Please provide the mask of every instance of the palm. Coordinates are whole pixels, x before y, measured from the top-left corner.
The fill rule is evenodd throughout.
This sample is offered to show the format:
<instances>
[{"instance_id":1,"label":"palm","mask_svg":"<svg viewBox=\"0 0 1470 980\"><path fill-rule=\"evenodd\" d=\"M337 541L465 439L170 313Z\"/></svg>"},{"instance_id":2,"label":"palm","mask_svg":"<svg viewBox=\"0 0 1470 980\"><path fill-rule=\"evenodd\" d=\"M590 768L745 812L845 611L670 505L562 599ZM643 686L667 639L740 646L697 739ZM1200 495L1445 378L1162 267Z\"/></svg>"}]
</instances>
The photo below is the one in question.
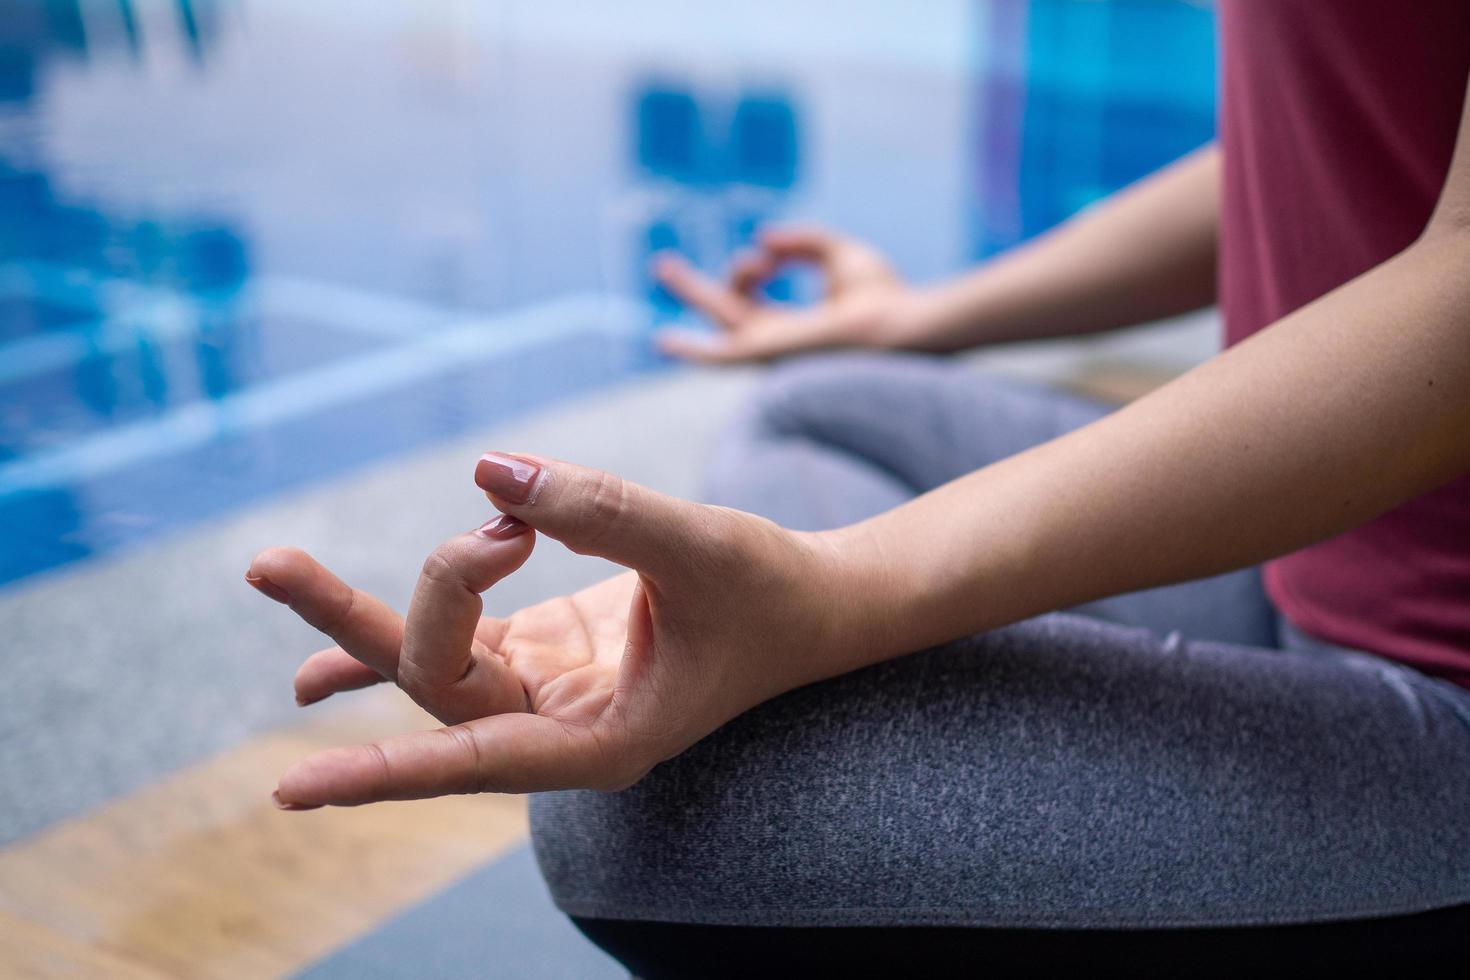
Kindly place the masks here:
<instances>
[{"instance_id":1,"label":"palm","mask_svg":"<svg viewBox=\"0 0 1470 980\"><path fill-rule=\"evenodd\" d=\"M492 656L502 657L523 688L530 710L537 714L577 722L589 721L605 708L613 692L626 645L628 613L637 582L637 575L629 571L569 596L558 597L513 613L508 619L482 618L475 635Z\"/></svg>"}]
</instances>

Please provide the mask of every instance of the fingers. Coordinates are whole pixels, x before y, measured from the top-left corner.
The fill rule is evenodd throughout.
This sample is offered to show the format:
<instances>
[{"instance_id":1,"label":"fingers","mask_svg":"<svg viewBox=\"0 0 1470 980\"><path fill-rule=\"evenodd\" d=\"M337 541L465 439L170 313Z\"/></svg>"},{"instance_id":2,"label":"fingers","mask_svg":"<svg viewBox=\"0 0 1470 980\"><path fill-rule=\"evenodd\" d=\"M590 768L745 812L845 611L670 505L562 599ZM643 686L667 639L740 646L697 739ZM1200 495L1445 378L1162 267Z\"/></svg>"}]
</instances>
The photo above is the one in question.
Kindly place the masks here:
<instances>
[{"instance_id":1,"label":"fingers","mask_svg":"<svg viewBox=\"0 0 1470 980\"><path fill-rule=\"evenodd\" d=\"M837 326L823 305L803 312L776 308L761 301L759 290L785 263L808 262L820 265L826 277L829 297L866 278L893 275L882 257L862 243L813 227L773 227L762 231L757 248L738 255L732 264L728 286L706 276L676 254L666 254L655 260L654 276L672 293L689 306L702 312L726 329L726 336L711 336L679 329L664 331L656 338L660 350L670 356L702 363L720 363L765 359L824 344L820 340Z\"/></svg>"},{"instance_id":2,"label":"fingers","mask_svg":"<svg viewBox=\"0 0 1470 980\"><path fill-rule=\"evenodd\" d=\"M672 328L661 331L654 337L659 349L667 355L700 363L718 364L769 360L794 353L853 342L857 338L847 329L848 323L839 307L829 303L805 309L768 310L750 318L740 330L714 334L691 330Z\"/></svg>"},{"instance_id":3,"label":"fingers","mask_svg":"<svg viewBox=\"0 0 1470 980\"><path fill-rule=\"evenodd\" d=\"M806 228L773 228L762 233L758 248L739 254L732 263L727 286L701 273L681 257L672 253L661 255L654 262L654 277L680 300L706 314L725 327L735 326L757 307L757 290L786 263L792 261L824 262L845 241L818 229Z\"/></svg>"},{"instance_id":4,"label":"fingers","mask_svg":"<svg viewBox=\"0 0 1470 980\"><path fill-rule=\"evenodd\" d=\"M697 331L672 328L660 331L654 339L660 350L669 356L698 363L715 364L762 361L814 347L811 335L801 329L803 322L811 318L793 315L780 317L779 321L736 334L713 335Z\"/></svg>"},{"instance_id":5,"label":"fingers","mask_svg":"<svg viewBox=\"0 0 1470 980\"><path fill-rule=\"evenodd\" d=\"M337 645L314 653L298 669L295 679L296 698L298 705L305 706L322 700L336 693L368 687L386 680L376 670L358 661Z\"/></svg>"},{"instance_id":6,"label":"fingers","mask_svg":"<svg viewBox=\"0 0 1470 980\"><path fill-rule=\"evenodd\" d=\"M395 678L403 627L402 619L391 609L371 595L351 588L305 552L295 548L272 548L260 553L252 562L246 578L263 591L284 602L306 622L326 634L354 658L388 679ZM268 584L274 593L261 586L260 582Z\"/></svg>"},{"instance_id":7,"label":"fingers","mask_svg":"<svg viewBox=\"0 0 1470 980\"><path fill-rule=\"evenodd\" d=\"M738 325L755 308L750 300L731 288L703 274L677 255L663 255L654 264L654 277L672 294L687 305L705 314L722 326L728 328Z\"/></svg>"},{"instance_id":8,"label":"fingers","mask_svg":"<svg viewBox=\"0 0 1470 980\"><path fill-rule=\"evenodd\" d=\"M745 252L738 255L732 264L729 278L731 289L744 296L754 298L757 291L775 274L779 267L777 257L767 250Z\"/></svg>"},{"instance_id":9,"label":"fingers","mask_svg":"<svg viewBox=\"0 0 1470 980\"><path fill-rule=\"evenodd\" d=\"M304 552L293 548L272 548L255 557L245 578L259 590L288 605L306 621L340 644L314 654L298 670L295 683L298 704L307 705L339 692L366 687L385 679L394 679L420 704L446 722L525 707L525 692L503 661L473 639L483 606L479 593L520 566L532 550L533 538L526 525L501 515L477 531L451 539L429 558L410 609L409 626L380 600L348 586Z\"/></svg>"},{"instance_id":10,"label":"fingers","mask_svg":"<svg viewBox=\"0 0 1470 980\"><path fill-rule=\"evenodd\" d=\"M298 809L326 805L351 806L381 801L415 799L454 794L485 792L519 793L580 787L616 789L631 782L637 771L611 762L599 743L583 729L575 729L549 718L528 714L502 714L443 729L400 735L369 745L340 748L318 753L289 768L282 776L275 796L283 808Z\"/></svg>"},{"instance_id":11,"label":"fingers","mask_svg":"<svg viewBox=\"0 0 1470 980\"><path fill-rule=\"evenodd\" d=\"M737 256L731 267L730 288L744 296L751 296L783 266L793 262L806 262L824 266L829 265L833 257L848 249L858 247L856 243L816 227L779 226L763 229L758 240L758 247Z\"/></svg>"},{"instance_id":12,"label":"fingers","mask_svg":"<svg viewBox=\"0 0 1470 980\"><path fill-rule=\"evenodd\" d=\"M762 249L778 260L785 261L796 260L823 263L835 252L847 243L845 239L819 228L807 226L781 226L767 228L762 231L759 240Z\"/></svg>"},{"instance_id":13,"label":"fingers","mask_svg":"<svg viewBox=\"0 0 1470 980\"><path fill-rule=\"evenodd\" d=\"M896 275L882 254L863 242L813 227L769 228L762 233L761 245L777 262L806 261L819 265L827 278L828 292L834 294L853 284L878 278L896 279Z\"/></svg>"},{"instance_id":14,"label":"fingers","mask_svg":"<svg viewBox=\"0 0 1470 980\"><path fill-rule=\"evenodd\" d=\"M579 553L595 555L651 575L684 574L710 544L702 516L712 510L640 487L613 474L553 460L488 452L477 464L474 478L499 509L522 520Z\"/></svg>"},{"instance_id":15,"label":"fingers","mask_svg":"<svg viewBox=\"0 0 1470 980\"><path fill-rule=\"evenodd\" d=\"M505 662L474 639L483 611L481 593L520 567L531 553L535 541L529 525L511 516L499 515L479 529L444 541L426 560L412 600L405 626L397 682L411 697L442 720L453 722L502 712L527 710L524 690Z\"/></svg>"}]
</instances>

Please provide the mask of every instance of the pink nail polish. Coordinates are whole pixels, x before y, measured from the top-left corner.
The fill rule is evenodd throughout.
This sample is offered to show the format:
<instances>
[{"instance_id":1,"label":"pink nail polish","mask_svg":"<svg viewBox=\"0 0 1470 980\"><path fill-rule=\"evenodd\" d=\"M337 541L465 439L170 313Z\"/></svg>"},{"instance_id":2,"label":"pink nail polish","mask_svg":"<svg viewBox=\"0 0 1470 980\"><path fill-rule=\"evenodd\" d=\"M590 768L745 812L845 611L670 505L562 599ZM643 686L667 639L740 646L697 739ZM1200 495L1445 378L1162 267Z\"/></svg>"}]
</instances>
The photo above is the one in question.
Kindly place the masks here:
<instances>
[{"instance_id":1,"label":"pink nail polish","mask_svg":"<svg viewBox=\"0 0 1470 980\"><path fill-rule=\"evenodd\" d=\"M279 586L263 576L253 576L247 571L245 575L245 581L262 594L282 604L289 604L290 600L289 594Z\"/></svg>"},{"instance_id":2,"label":"pink nail polish","mask_svg":"<svg viewBox=\"0 0 1470 980\"><path fill-rule=\"evenodd\" d=\"M514 516L501 514L485 522L475 532L484 537L502 540L515 538L530 529L529 525Z\"/></svg>"},{"instance_id":3,"label":"pink nail polish","mask_svg":"<svg viewBox=\"0 0 1470 980\"><path fill-rule=\"evenodd\" d=\"M287 811L307 811L321 808L321 805L309 805L284 802L281 798L278 791L273 791L271 797L273 805L282 810Z\"/></svg>"},{"instance_id":4,"label":"pink nail polish","mask_svg":"<svg viewBox=\"0 0 1470 980\"><path fill-rule=\"evenodd\" d=\"M484 490L512 504L524 504L531 500L537 480L541 473L541 465L518 457L497 453L486 453L477 464L475 474L476 483Z\"/></svg>"}]
</instances>

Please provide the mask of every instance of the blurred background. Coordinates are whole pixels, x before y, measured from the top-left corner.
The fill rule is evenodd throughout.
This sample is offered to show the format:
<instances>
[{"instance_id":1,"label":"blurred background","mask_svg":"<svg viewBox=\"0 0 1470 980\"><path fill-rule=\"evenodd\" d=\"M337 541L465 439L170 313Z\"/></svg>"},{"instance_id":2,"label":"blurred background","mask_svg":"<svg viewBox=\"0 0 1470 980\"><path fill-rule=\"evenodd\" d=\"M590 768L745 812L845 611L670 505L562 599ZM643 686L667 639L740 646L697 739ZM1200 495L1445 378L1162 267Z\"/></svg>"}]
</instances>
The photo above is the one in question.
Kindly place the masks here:
<instances>
[{"instance_id":1,"label":"blurred background","mask_svg":"<svg viewBox=\"0 0 1470 980\"><path fill-rule=\"evenodd\" d=\"M1033 235L1212 138L1215 41L1210 3L1180 0L756 0L730 6L671 0L313 0L0 0L0 678L0 973L142 976L616 976L618 972L550 909L525 849L522 801L485 798L289 816L268 807L277 769L307 751L426 723L385 690L298 712L289 693L294 666L320 642L239 580L253 552L274 543L297 543L402 609L425 552L486 516L469 474L480 450L495 448L559 455L693 497L705 447L758 372L677 368L652 353L651 332L687 315L648 278L649 256L673 248L714 272L767 221L816 221L872 241L919 283L954 274ZM1120 394L1207 357L1217 339L1211 315L1104 337L983 352L979 366ZM501 611L590 583L607 569L547 545L488 602ZM772 298L802 301L820 284L794 273L770 285Z\"/></svg>"}]
</instances>

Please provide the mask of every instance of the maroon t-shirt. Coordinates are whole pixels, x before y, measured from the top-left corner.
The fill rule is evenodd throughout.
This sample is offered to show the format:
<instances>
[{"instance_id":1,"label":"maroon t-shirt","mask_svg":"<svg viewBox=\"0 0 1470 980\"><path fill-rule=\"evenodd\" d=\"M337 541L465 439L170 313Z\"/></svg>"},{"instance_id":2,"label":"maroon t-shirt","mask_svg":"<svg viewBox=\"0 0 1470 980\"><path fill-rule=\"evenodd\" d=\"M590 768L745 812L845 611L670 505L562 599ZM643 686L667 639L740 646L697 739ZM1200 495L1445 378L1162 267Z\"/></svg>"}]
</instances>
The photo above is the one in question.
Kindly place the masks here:
<instances>
[{"instance_id":1,"label":"maroon t-shirt","mask_svg":"<svg viewBox=\"0 0 1470 980\"><path fill-rule=\"evenodd\" d=\"M1470 71L1470 0L1222 0L1222 142L1225 158L1221 232L1220 293L1228 343L1235 343L1394 255L1415 240L1427 223L1447 175ZM1271 597L1287 618L1305 632L1338 644L1373 651L1470 687L1470 474L1335 538L1268 563L1264 577Z\"/></svg>"}]
</instances>

